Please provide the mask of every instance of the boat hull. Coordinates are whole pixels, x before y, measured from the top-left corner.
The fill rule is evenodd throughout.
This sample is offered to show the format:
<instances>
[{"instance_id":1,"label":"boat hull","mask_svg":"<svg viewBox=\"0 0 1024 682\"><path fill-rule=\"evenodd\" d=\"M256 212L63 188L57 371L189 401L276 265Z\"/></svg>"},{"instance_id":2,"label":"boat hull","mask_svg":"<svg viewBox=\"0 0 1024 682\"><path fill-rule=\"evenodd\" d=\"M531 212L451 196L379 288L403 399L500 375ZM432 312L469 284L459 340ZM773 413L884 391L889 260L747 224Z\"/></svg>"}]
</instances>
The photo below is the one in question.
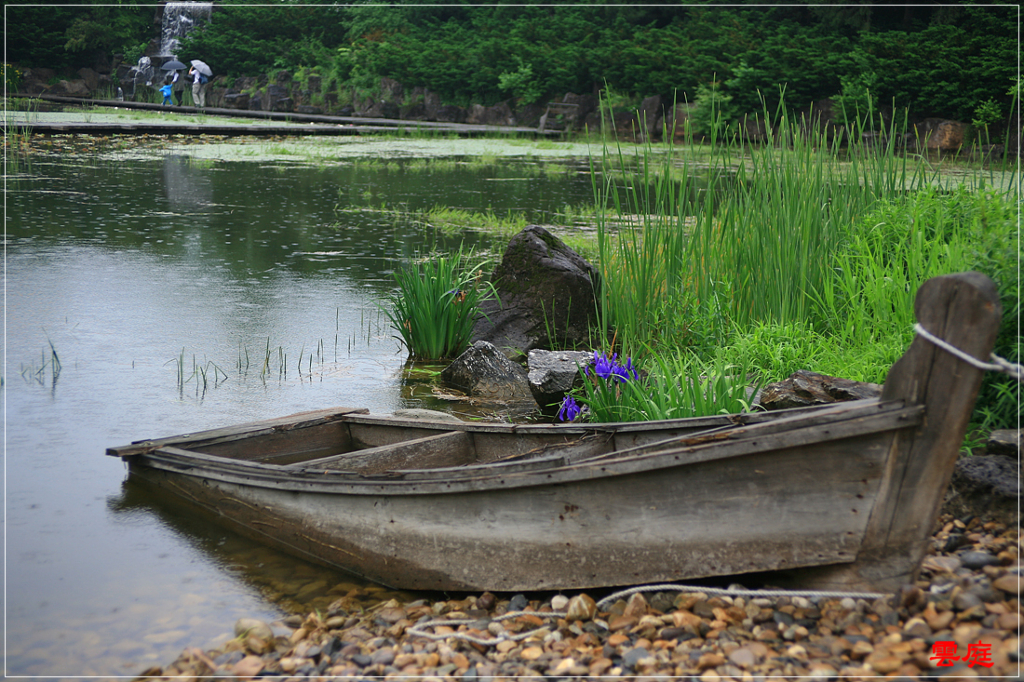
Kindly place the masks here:
<instances>
[{"instance_id":1,"label":"boat hull","mask_svg":"<svg viewBox=\"0 0 1024 682\"><path fill-rule=\"evenodd\" d=\"M404 476L317 475L307 470L288 477L260 478L261 466L251 472L213 471L175 461L176 452L158 452L131 460L131 474L172 493L237 531L288 552L400 589L517 591L589 588L758 572L855 561L877 493L885 459L894 437L893 425L914 426L914 411L893 409L876 414L874 428L857 421L857 431L875 428L875 432L834 438L812 426L769 437L756 435L724 444L715 442L623 455L613 452L598 460L535 468L513 464L468 475L460 468L421 471L406 481Z\"/></svg>"}]
</instances>

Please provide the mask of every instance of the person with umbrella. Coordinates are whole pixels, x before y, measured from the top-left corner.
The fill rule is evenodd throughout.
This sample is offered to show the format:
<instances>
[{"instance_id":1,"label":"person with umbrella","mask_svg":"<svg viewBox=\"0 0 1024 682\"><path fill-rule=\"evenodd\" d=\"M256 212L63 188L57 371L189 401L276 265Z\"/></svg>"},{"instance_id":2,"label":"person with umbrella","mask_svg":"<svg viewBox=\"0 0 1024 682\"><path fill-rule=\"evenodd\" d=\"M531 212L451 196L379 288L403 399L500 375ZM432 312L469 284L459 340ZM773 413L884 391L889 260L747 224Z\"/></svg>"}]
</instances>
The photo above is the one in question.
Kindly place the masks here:
<instances>
[{"instance_id":1,"label":"person with umbrella","mask_svg":"<svg viewBox=\"0 0 1024 682\"><path fill-rule=\"evenodd\" d=\"M205 107L205 99L206 89L210 76L212 76L212 71L209 66L200 60L191 60L192 67L188 73L193 79L193 84L192 88L194 104L201 108Z\"/></svg>"},{"instance_id":2,"label":"person with umbrella","mask_svg":"<svg viewBox=\"0 0 1024 682\"><path fill-rule=\"evenodd\" d=\"M173 59L161 65L161 69L172 72L172 81L171 79L172 90L178 106L182 105L184 86L184 80L181 71L187 68L185 64L175 59Z\"/></svg>"}]
</instances>

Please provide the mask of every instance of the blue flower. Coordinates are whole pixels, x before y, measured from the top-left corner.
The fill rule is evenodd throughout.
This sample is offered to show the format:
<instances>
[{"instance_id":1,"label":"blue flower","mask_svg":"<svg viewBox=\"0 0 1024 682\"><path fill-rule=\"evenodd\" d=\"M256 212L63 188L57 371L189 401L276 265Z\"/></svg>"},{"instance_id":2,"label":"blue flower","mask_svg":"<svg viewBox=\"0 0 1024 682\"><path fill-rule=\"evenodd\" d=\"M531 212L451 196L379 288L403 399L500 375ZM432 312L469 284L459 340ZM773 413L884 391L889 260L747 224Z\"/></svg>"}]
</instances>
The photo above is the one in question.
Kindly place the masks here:
<instances>
[{"instance_id":1,"label":"blue flower","mask_svg":"<svg viewBox=\"0 0 1024 682\"><path fill-rule=\"evenodd\" d=\"M619 383L623 383L631 379L638 379L640 375L632 363L631 358L627 358L626 363L624 366L617 362L617 353L608 358L595 350L594 357L594 372L599 378L608 379L613 379Z\"/></svg>"},{"instance_id":2,"label":"blue flower","mask_svg":"<svg viewBox=\"0 0 1024 682\"><path fill-rule=\"evenodd\" d=\"M563 400L557 414L557 418L562 421L569 422L574 421L580 414L582 410L580 406L571 395L566 395Z\"/></svg>"},{"instance_id":3,"label":"blue flower","mask_svg":"<svg viewBox=\"0 0 1024 682\"><path fill-rule=\"evenodd\" d=\"M639 379L639 372L632 364L631 358L627 358L625 366L619 366L622 371L621 375L623 381L630 379L636 380Z\"/></svg>"}]
</instances>

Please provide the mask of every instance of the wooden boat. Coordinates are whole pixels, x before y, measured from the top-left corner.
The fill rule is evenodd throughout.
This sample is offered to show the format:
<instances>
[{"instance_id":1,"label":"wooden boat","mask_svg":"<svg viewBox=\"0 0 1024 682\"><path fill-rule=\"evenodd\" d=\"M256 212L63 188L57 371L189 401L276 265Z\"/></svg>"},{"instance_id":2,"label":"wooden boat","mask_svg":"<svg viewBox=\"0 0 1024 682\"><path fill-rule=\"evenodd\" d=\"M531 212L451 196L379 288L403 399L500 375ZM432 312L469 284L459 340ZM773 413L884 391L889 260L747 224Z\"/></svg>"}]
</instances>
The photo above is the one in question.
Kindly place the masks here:
<instances>
[{"instance_id":1,"label":"wooden boat","mask_svg":"<svg viewBox=\"0 0 1024 682\"><path fill-rule=\"evenodd\" d=\"M112 448L106 453L128 462L129 476L159 487L236 530L287 551L399 589L524 591L624 585L800 568L800 585L817 588L891 590L914 579L935 522L982 378L983 372L919 336L889 373L880 398L812 408L641 423L545 425L487 424L409 419L338 408ZM976 358L989 357L1001 314L993 282L976 272L930 279L917 294L916 313L922 327Z\"/></svg>"}]
</instances>

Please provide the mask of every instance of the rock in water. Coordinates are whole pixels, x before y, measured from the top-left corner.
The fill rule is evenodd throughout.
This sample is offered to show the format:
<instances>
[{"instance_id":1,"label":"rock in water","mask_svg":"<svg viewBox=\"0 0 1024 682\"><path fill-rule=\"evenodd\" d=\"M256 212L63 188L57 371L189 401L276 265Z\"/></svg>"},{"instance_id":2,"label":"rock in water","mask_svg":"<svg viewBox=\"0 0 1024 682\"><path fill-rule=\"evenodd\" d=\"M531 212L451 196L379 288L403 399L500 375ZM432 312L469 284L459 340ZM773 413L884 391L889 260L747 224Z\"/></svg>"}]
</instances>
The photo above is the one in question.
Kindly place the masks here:
<instances>
[{"instance_id":1,"label":"rock in water","mask_svg":"<svg viewBox=\"0 0 1024 682\"><path fill-rule=\"evenodd\" d=\"M533 400L525 370L507 358L493 345L485 341L478 341L441 372L441 379L446 385L464 391L470 396L501 400Z\"/></svg>"},{"instance_id":2,"label":"rock in water","mask_svg":"<svg viewBox=\"0 0 1024 682\"><path fill-rule=\"evenodd\" d=\"M528 353L528 374L529 386L534 398L541 407L542 411L546 411L553 417L564 397L574 386L582 381L580 370L593 362L593 353L585 351L550 351L534 349Z\"/></svg>"},{"instance_id":3,"label":"rock in water","mask_svg":"<svg viewBox=\"0 0 1024 682\"><path fill-rule=\"evenodd\" d=\"M599 290L599 274L592 265L543 227L532 225L513 237L491 279L499 299L487 301L480 307L484 314L475 325L473 339L491 342L509 357L526 354L534 348L569 347L585 347L589 344L591 327L596 324L596 294Z\"/></svg>"}]
</instances>

